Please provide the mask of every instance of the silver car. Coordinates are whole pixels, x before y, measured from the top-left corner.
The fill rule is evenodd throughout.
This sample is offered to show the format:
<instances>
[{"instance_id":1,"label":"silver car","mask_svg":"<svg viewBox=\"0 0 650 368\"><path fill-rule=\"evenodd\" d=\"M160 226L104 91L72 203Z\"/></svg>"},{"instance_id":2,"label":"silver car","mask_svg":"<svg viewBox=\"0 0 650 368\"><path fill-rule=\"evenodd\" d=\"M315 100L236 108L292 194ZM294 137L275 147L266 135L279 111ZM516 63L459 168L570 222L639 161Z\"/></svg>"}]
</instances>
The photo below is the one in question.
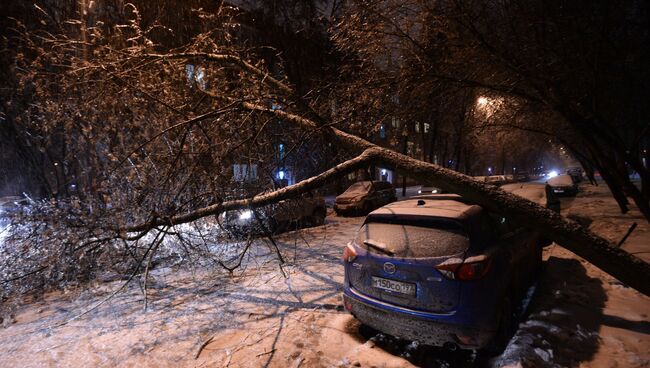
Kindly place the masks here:
<instances>
[{"instance_id":1,"label":"silver car","mask_svg":"<svg viewBox=\"0 0 650 368\"><path fill-rule=\"evenodd\" d=\"M245 236L250 233L255 234L261 234L272 233L277 234L304 227L320 226L324 224L326 215L326 206L323 196L313 196L308 193L299 198L284 200L274 204L255 209L245 209L225 212L222 216L224 228L236 237L240 237Z\"/></svg>"}]
</instances>

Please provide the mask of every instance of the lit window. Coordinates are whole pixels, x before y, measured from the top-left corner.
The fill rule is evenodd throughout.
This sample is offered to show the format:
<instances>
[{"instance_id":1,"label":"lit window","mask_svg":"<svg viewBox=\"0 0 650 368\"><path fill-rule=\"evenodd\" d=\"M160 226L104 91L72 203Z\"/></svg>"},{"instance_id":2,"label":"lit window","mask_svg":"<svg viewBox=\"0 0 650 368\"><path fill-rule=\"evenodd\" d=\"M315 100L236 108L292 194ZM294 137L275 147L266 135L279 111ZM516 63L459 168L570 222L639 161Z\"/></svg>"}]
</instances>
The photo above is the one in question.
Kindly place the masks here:
<instances>
[{"instance_id":1,"label":"lit window","mask_svg":"<svg viewBox=\"0 0 650 368\"><path fill-rule=\"evenodd\" d=\"M407 142L407 154L409 155L413 154L414 150L414 143L412 142Z\"/></svg>"},{"instance_id":2,"label":"lit window","mask_svg":"<svg viewBox=\"0 0 650 368\"><path fill-rule=\"evenodd\" d=\"M428 123L424 123L424 133L428 133L430 129L430 124Z\"/></svg>"},{"instance_id":3,"label":"lit window","mask_svg":"<svg viewBox=\"0 0 650 368\"><path fill-rule=\"evenodd\" d=\"M194 80L198 85L200 89L205 90L206 86L206 82L204 78L205 76L205 71L203 67L197 67L195 70Z\"/></svg>"},{"instance_id":4,"label":"lit window","mask_svg":"<svg viewBox=\"0 0 650 368\"><path fill-rule=\"evenodd\" d=\"M254 165L238 164L233 164L233 179L238 182L252 181L257 180L257 165L253 164Z\"/></svg>"},{"instance_id":5,"label":"lit window","mask_svg":"<svg viewBox=\"0 0 650 368\"><path fill-rule=\"evenodd\" d=\"M185 70L188 84L191 86L196 83L200 89L204 90L206 87L205 75L205 71L203 67L198 66L198 67L192 64L186 64Z\"/></svg>"},{"instance_id":6,"label":"lit window","mask_svg":"<svg viewBox=\"0 0 650 368\"><path fill-rule=\"evenodd\" d=\"M419 134L420 128L419 123L416 122L415 125L415 132L418 132Z\"/></svg>"},{"instance_id":7,"label":"lit window","mask_svg":"<svg viewBox=\"0 0 650 368\"><path fill-rule=\"evenodd\" d=\"M285 145L281 143L278 146L278 152L279 158L281 161L284 157L285 151Z\"/></svg>"},{"instance_id":8,"label":"lit window","mask_svg":"<svg viewBox=\"0 0 650 368\"><path fill-rule=\"evenodd\" d=\"M186 64L185 70L188 83L189 84L191 85L194 79L194 76L195 68L193 64Z\"/></svg>"},{"instance_id":9,"label":"lit window","mask_svg":"<svg viewBox=\"0 0 650 368\"><path fill-rule=\"evenodd\" d=\"M394 117L392 117L392 127L395 128L399 128L400 126L400 122L398 118Z\"/></svg>"}]
</instances>

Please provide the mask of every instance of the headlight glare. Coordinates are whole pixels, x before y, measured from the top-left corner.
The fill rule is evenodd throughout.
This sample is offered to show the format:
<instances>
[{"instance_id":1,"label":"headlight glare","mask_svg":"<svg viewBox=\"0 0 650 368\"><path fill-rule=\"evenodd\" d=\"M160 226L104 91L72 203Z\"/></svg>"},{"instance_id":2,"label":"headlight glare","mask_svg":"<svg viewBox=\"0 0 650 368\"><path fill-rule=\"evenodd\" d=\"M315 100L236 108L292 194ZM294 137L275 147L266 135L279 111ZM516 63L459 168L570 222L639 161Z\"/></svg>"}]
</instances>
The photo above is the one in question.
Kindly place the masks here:
<instances>
[{"instance_id":1,"label":"headlight glare","mask_svg":"<svg viewBox=\"0 0 650 368\"><path fill-rule=\"evenodd\" d=\"M252 215L252 211L250 210L246 210L241 212L240 211L239 219L242 220L246 220L251 219Z\"/></svg>"}]
</instances>

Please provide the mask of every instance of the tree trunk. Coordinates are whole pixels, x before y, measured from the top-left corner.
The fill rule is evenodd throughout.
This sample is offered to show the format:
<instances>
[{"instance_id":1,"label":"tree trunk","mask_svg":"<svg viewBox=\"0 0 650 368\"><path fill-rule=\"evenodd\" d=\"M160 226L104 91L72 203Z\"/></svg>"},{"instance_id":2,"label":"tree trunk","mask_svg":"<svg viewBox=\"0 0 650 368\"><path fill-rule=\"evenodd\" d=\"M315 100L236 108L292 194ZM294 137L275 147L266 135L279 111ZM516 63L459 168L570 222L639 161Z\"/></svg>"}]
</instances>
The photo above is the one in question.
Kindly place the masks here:
<instances>
[{"instance_id":1,"label":"tree trunk","mask_svg":"<svg viewBox=\"0 0 650 368\"><path fill-rule=\"evenodd\" d=\"M609 274L646 295L650 296L650 265L642 260L613 245L585 229L575 222L566 219L555 212L505 192L498 188L484 185L462 174L441 168L435 165L413 159L385 149L379 160L400 170L421 181L431 183L448 191L459 195L492 211L502 214L518 225L533 229L587 260Z\"/></svg>"}]
</instances>

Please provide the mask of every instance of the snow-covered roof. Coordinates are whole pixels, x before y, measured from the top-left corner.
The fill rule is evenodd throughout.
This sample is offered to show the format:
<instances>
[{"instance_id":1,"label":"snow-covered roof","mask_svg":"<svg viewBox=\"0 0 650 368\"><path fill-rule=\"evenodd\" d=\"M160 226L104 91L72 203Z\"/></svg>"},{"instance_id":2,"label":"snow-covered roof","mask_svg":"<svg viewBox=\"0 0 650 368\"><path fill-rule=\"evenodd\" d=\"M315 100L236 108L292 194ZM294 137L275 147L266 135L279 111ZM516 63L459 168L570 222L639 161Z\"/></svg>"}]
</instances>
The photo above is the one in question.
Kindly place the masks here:
<instances>
[{"instance_id":1,"label":"snow-covered roof","mask_svg":"<svg viewBox=\"0 0 650 368\"><path fill-rule=\"evenodd\" d=\"M547 200L546 195L545 184L541 183L515 183L511 184L508 184L501 186L501 189L505 191L524 198L541 205L546 205Z\"/></svg>"},{"instance_id":2,"label":"snow-covered roof","mask_svg":"<svg viewBox=\"0 0 650 368\"><path fill-rule=\"evenodd\" d=\"M570 175L564 174L551 178L547 181L548 184L552 186L573 186L574 184L572 179Z\"/></svg>"},{"instance_id":3,"label":"snow-covered roof","mask_svg":"<svg viewBox=\"0 0 650 368\"><path fill-rule=\"evenodd\" d=\"M477 205L466 204L459 201L462 197L452 194L443 194L441 195L433 195L420 197L420 199L412 199L394 202L378 209L370 213L369 216L381 216L392 215L397 216L404 215L409 216L438 217L447 218L464 221L477 215L481 212L481 207Z\"/></svg>"}]
</instances>

